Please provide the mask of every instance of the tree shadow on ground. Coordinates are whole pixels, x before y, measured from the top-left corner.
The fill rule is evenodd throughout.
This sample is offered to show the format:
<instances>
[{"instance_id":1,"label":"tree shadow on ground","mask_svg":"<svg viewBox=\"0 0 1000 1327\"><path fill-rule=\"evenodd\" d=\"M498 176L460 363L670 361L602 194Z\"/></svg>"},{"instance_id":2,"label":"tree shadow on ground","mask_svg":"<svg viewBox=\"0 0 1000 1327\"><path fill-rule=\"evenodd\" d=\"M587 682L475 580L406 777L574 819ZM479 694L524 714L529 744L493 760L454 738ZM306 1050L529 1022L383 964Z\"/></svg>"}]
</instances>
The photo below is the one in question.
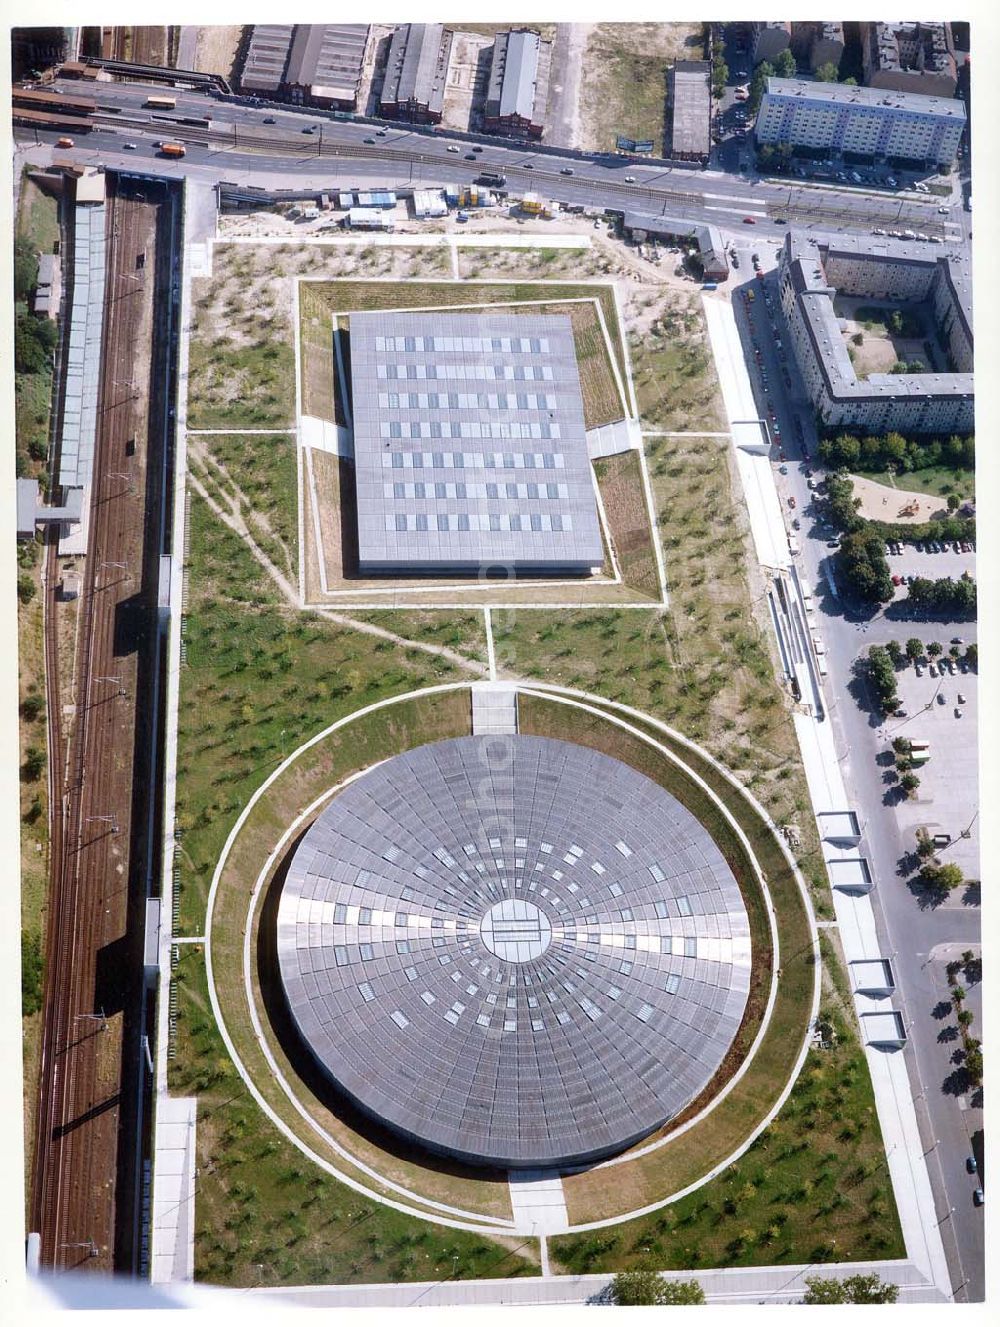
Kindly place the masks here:
<instances>
[{"instance_id":1,"label":"tree shadow on ground","mask_svg":"<svg viewBox=\"0 0 1000 1327\"><path fill-rule=\"evenodd\" d=\"M941 1000L932 1009L931 1014L933 1018L940 1020L950 1015L953 1008L951 1001Z\"/></svg>"},{"instance_id":2,"label":"tree shadow on ground","mask_svg":"<svg viewBox=\"0 0 1000 1327\"><path fill-rule=\"evenodd\" d=\"M948 895L948 891L929 886L918 876L914 876L909 882L907 886L921 910L933 910L937 908L944 902Z\"/></svg>"},{"instance_id":3,"label":"tree shadow on ground","mask_svg":"<svg viewBox=\"0 0 1000 1327\"><path fill-rule=\"evenodd\" d=\"M942 1084L942 1090L946 1095L959 1096L963 1095L973 1087L972 1080L966 1067L963 1065L952 1072L945 1078Z\"/></svg>"},{"instance_id":4,"label":"tree shadow on ground","mask_svg":"<svg viewBox=\"0 0 1000 1327\"><path fill-rule=\"evenodd\" d=\"M962 895L963 905L977 907L981 906L981 882L977 881L967 883Z\"/></svg>"},{"instance_id":5,"label":"tree shadow on ground","mask_svg":"<svg viewBox=\"0 0 1000 1327\"><path fill-rule=\"evenodd\" d=\"M937 1036L938 1043L950 1043L954 1041L958 1038L959 1034L958 1028L953 1023L940 1030Z\"/></svg>"}]
</instances>

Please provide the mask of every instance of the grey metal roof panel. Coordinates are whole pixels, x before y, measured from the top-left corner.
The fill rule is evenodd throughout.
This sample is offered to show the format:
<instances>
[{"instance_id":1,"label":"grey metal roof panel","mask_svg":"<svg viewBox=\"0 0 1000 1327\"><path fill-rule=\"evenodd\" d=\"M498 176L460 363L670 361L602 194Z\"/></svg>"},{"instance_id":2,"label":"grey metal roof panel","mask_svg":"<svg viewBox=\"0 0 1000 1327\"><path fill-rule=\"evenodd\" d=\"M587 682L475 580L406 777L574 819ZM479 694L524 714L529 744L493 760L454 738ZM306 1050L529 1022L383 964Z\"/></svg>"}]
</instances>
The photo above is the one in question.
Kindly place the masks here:
<instances>
[{"instance_id":1,"label":"grey metal roof panel","mask_svg":"<svg viewBox=\"0 0 1000 1327\"><path fill-rule=\"evenodd\" d=\"M352 393L359 555L362 571L475 571L505 565L515 571L552 570L583 572L602 564L603 549L588 453L572 325L567 317L491 312L457 314L442 312L405 314L386 312L355 314L350 319Z\"/></svg>"},{"instance_id":2,"label":"grey metal roof panel","mask_svg":"<svg viewBox=\"0 0 1000 1327\"><path fill-rule=\"evenodd\" d=\"M406 24L397 27L391 40L381 101L392 104L413 102L437 111L442 109L452 33L441 24Z\"/></svg>"},{"instance_id":3,"label":"grey metal roof panel","mask_svg":"<svg viewBox=\"0 0 1000 1327\"><path fill-rule=\"evenodd\" d=\"M490 736L433 743L381 764L335 798L301 841L283 888L277 923L279 965L293 1017L322 1068L366 1111L429 1148L491 1165L542 1165L597 1158L641 1138L682 1109L707 1084L733 1039L745 1007L750 958L749 926L737 882L707 832L673 797L628 766L592 750L545 738ZM705 933L662 911L680 896L692 901ZM686 933L693 956L677 953Z\"/></svg>"},{"instance_id":4,"label":"grey metal roof panel","mask_svg":"<svg viewBox=\"0 0 1000 1327\"><path fill-rule=\"evenodd\" d=\"M351 99L355 96L361 76L370 28L368 24L336 24L332 25L296 25L284 80L287 84L315 89L322 88L325 95Z\"/></svg>"}]
</instances>

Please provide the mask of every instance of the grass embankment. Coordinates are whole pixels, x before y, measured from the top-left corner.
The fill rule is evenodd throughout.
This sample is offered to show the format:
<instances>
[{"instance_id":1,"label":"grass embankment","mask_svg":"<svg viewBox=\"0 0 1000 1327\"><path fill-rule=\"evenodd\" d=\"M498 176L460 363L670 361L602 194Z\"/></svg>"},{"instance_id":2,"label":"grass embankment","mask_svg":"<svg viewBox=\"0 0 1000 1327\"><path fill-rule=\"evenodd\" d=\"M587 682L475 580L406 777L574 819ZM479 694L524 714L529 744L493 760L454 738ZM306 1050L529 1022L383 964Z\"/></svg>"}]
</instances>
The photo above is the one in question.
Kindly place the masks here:
<instances>
[{"instance_id":1,"label":"grass embankment","mask_svg":"<svg viewBox=\"0 0 1000 1327\"><path fill-rule=\"evenodd\" d=\"M624 410L593 301L599 302L619 374L624 377L624 360L613 289L609 284L586 284L522 282L506 284L470 281L454 282L353 282L349 280L300 284L300 332L304 343L311 346L310 355L331 353L330 330L334 316L352 311L499 304L528 307L496 309L496 313L553 314L568 316L572 322L584 404L585 421L587 429L623 418ZM309 384L310 398L322 405L326 403L325 391L311 357L304 365L304 381ZM553 303L553 301L588 301L580 304Z\"/></svg>"},{"instance_id":2,"label":"grass embankment","mask_svg":"<svg viewBox=\"0 0 1000 1327\"><path fill-rule=\"evenodd\" d=\"M438 1226L401 1214L344 1186L308 1162L259 1111L225 1051L209 1007L204 957L200 948L183 947L175 975L178 989L177 1054L171 1065L171 1085L177 1091L198 1093L198 1173L195 1212L195 1279L234 1286L451 1279L532 1274L536 1267L515 1249L524 1242L530 1258L535 1241L498 1241Z\"/></svg>"},{"instance_id":3,"label":"grass embankment","mask_svg":"<svg viewBox=\"0 0 1000 1327\"><path fill-rule=\"evenodd\" d=\"M636 140L653 140L655 155L663 155L665 137L666 69L673 59L702 59L701 24L626 23L596 25L589 38L584 57L582 92L584 118L582 147L593 150L614 150L617 134Z\"/></svg>"},{"instance_id":4,"label":"grass embankment","mask_svg":"<svg viewBox=\"0 0 1000 1327\"><path fill-rule=\"evenodd\" d=\"M645 594L659 598L660 586L648 508L643 487L640 458L634 450L594 461L594 468L602 496L620 571L624 582Z\"/></svg>"},{"instance_id":5,"label":"grass embankment","mask_svg":"<svg viewBox=\"0 0 1000 1327\"><path fill-rule=\"evenodd\" d=\"M662 299L658 313L646 330L629 332L629 347L633 368L633 377L640 417L644 428L650 430L694 432L724 432L727 425L703 312L696 296L668 292Z\"/></svg>"},{"instance_id":6,"label":"grass embankment","mask_svg":"<svg viewBox=\"0 0 1000 1327\"><path fill-rule=\"evenodd\" d=\"M887 485L903 493L911 492L935 496L945 500L950 493L955 492L962 501L974 501L976 492L975 481L975 469L951 468L942 465L897 473L885 470L872 471L858 470L854 472L859 476L881 484Z\"/></svg>"},{"instance_id":7,"label":"grass embankment","mask_svg":"<svg viewBox=\"0 0 1000 1327\"><path fill-rule=\"evenodd\" d=\"M278 600L277 592L241 540L224 527L199 498L192 496L190 582L185 621L185 666L182 673L178 744L178 824L183 837L179 852L182 932L201 934L208 883L229 829L252 791L296 746L343 715L384 696L448 680L459 680L461 673L448 659L405 648L315 616L296 613ZM407 638L419 641L423 623L420 613L406 616ZM451 623L470 638L475 627L462 617ZM440 632L440 616L428 616L432 634Z\"/></svg>"},{"instance_id":8,"label":"grass embankment","mask_svg":"<svg viewBox=\"0 0 1000 1327\"><path fill-rule=\"evenodd\" d=\"M633 705L678 729L704 746L745 783L779 824L797 823L802 844L800 862L813 887L814 905L821 916L831 915L829 896L798 747L786 700L775 678L770 642L753 612L747 573L747 521L734 497L727 444L715 438L647 439L655 510L664 544L670 609L661 613L623 615L610 609L521 614L494 623L497 648L503 650L509 674L560 683Z\"/></svg>"}]
</instances>

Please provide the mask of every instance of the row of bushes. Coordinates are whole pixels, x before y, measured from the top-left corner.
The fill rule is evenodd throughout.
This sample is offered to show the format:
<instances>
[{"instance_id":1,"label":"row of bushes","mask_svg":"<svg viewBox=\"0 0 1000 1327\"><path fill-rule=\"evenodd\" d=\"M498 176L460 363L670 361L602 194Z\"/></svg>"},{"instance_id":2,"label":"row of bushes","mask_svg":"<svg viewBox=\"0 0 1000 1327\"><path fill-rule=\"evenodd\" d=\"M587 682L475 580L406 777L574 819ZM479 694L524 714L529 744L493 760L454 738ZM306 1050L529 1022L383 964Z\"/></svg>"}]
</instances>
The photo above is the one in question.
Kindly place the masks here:
<instances>
[{"instance_id":1,"label":"row of bushes","mask_svg":"<svg viewBox=\"0 0 1000 1327\"><path fill-rule=\"evenodd\" d=\"M870 684L875 692L877 701L884 713L890 713L896 709L898 702L896 675L892 660L887 649L882 646L873 646L869 649L867 663L867 673Z\"/></svg>"},{"instance_id":2,"label":"row of bushes","mask_svg":"<svg viewBox=\"0 0 1000 1327\"><path fill-rule=\"evenodd\" d=\"M957 580L950 577L935 579L918 577L911 581L908 587L908 601L913 607L925 612L962 618L973 618L977 613L977 587L975 581L966 573Z\"/></svg>"},{"instance_id":3,"label":"row of bushes","mask_svg":"<svg viewBox=\"0 0 1000 1327\"><path fill-rule=\"evenodd\" d=\"M821 440L818 449L819 458L832 469L861 469L868 470L893 469L899 473L941 466L951 469L973 469L975 464L975 440L973 434L966 437L955 435L945 438L908 438L896 431L880 436L870 435L862 437L844 433Z\"/></svg>"}]
</instances>

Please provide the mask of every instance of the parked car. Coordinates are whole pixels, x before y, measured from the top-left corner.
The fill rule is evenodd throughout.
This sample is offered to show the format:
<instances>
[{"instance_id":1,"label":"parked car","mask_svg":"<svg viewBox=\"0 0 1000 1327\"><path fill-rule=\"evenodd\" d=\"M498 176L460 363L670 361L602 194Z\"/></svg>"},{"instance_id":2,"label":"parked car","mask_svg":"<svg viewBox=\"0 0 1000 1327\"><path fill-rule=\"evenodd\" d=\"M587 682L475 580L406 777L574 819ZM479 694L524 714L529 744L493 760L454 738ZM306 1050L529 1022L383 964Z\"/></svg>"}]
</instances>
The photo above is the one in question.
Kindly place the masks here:
<instances>
[{"instance_id":1,"label":"parked car","mask_svg":"<svg viewBox=\"0 0 1000 1327\"><path fill-rule=\"evenodd\" d=\"M983 1187L978 1187L973 1194L973 1201L976 1206L983 1206L985 1201Z\"/></svg>"},{"instance_id":2,"label":"parked car","mask_svg":"<svg viewBox=\"0 0 1000 1327\"><path fill-rule=\"evenodd\" d=\"M961 645L965 643L963 638L955 637L950 639L949 643L953 645Z\"/></svg>"},{"instance_id":3,"label":"parked car","mask_svg":"<svg viewBox=\"0 0 1000 1327\"><path fill-rule=\"evenodd\" d=\"M963 717L963 713L962 709L956 706L954 709L954 717L959 718Z\"/></svg>"},{"instance_id":4,"label":"parked car","mask_svg":"<svg viewBox=\"0 0 1000 1327\"><path fill-rule=\"evenodd\" d=\"M891 578L893 585L897 587L901 584L901 577L897 574L893 574Z\"/></svg>"},{"instance_id":5,"label":"parked car","mask_svg":"<svg viewBox=\"0 0 1000 1327\"><path fill-rule=\"evenodd\" d=\"M975 1156L970 1154L966 1159L966 1169L968 1174L976 1174L978 1169Z\"/></svg>"},{"instance_id":6,"label":"parked car","mask_svg":"<svg viewBox=\"0 0 1000 1327\"><path fill-rule=\"evenodd\" d=\"M946 704L946 699L945 695L940 691L937 696L937 700L938 704L942 706Z\"/></svg>"},{"instance_id":7,"label":"parked car","mask_svg":"<svg viewBox=\"0 0 1000 1327\"><path fill-rule=\"evenodd\" d=\"M966 702L966 698L963 693L957 693L956 700L959 705L964 705Z\"/></svg>"}]
</instances>

